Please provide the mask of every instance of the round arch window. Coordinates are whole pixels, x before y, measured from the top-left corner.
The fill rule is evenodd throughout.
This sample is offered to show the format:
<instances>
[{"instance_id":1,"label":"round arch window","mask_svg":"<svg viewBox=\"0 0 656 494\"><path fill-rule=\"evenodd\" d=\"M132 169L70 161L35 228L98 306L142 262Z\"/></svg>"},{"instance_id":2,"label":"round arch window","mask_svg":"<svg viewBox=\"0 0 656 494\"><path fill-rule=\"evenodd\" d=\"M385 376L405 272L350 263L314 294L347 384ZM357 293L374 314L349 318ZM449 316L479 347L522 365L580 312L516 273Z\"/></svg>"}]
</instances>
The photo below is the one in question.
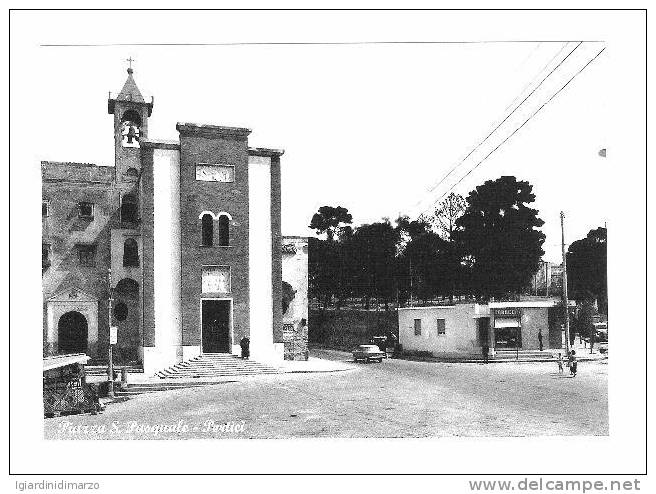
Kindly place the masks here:
<instances>
[{"instance_id":1,"label":"round arch window","mask_svg":"<svg viewBox=\"0 0 656 494\"><path fill-rule=\"evenodd\" d=\"M123 321L127 318L128 312L128 308L126 304L122 302L120 302L115 306L114 311L114 316L117 321Z\"/></svg>"}]
</instances>

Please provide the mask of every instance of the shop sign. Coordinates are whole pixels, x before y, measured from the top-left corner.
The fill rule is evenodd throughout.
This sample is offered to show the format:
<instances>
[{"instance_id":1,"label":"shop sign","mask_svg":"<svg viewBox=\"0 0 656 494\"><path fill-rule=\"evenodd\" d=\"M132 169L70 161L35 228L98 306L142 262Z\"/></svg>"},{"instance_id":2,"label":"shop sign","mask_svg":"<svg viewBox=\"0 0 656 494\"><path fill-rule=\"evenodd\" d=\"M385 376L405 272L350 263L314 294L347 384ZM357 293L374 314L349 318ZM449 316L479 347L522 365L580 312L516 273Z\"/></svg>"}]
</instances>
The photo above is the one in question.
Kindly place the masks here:
<instances>
[{"instance_id":1,"label":"shop sign","mask_svg":"<svg viewBox=\"0 0 656 494\"><path fill-rule=\"evenodd\" d=\"M521 317L520 308L497 308L493 309L495 317L502 318Z\"/></svg>"}]
</instances>

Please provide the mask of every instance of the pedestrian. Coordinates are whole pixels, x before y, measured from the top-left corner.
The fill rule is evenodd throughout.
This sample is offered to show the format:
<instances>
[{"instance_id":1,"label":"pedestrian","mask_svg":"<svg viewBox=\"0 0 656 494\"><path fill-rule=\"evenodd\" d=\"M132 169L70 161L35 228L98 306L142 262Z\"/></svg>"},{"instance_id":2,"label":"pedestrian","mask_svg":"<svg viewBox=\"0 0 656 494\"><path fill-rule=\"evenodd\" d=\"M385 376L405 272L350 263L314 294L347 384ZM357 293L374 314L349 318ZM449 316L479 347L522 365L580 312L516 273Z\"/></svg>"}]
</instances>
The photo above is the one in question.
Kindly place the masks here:
<instances>
[{"instance_id":1,"label":"pedestrian","mask_svg":"<svg viewBox=\"0 0 656 494\"><path fill-rule=\"evenodd\" d=\"M570 373L572 377L575 377L577 373L577 364L576 353L573 349L570 353L569 362Z\"/></svg>"},{"instance_id":2,"label":"pedestrian","mask_svg":"<svg viewBox=\"0 0 656 494\"><path fill-rule=\"evenodd\" d=\"M543 337L541 331L541 329L538 333L539 349L541 351L543 351Z\"/></svg>"},{"instance_id":3,"label":"pedestrian","mask_svg":"<svg viewBox=\"0 0 656 494\"><path fill-rule=\"evenodd\" d=\"M563 367L563 360L562 355L560 352L558 353L557 362L558 366L559 374L562 374L564 370Z\"/></svg>"},{"instance_id":4,"label":"pedestrian","mask_svg":"<svg viewBox=\"0 0 656 494\"><path fill-rule=\"evenodd\" d=\"M250 347L249 349L250 342L249 337L245 336L240 340L241 354L241 358L244 359L248 359L250 354Z\"/></svg>"},{"instance_id":5,"label":"pedestrian","mask_svg":"<svg viewBox=\"0 0 656 494\"><path fill-rule=\"evenodd\" d=\"M489 361L489 347L486 343L482 348L482 351L484 363L488 363Z\"/></svg>"}]
</instances>

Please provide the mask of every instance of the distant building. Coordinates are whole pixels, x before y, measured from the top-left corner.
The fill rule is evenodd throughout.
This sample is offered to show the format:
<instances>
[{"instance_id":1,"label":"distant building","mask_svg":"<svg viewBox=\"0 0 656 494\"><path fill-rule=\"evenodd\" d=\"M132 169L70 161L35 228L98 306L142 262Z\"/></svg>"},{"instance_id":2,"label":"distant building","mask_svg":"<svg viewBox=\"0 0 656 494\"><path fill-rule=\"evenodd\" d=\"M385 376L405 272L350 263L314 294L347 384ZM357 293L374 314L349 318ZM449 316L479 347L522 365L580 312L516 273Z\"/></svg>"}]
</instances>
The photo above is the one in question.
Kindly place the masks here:
<instances>
[{"instance_id":1,"label":"distant building","mask_svg":"<svg viewBox=\"0 0 656 494\"><path fill-rule=\"evenodd\" d=\"M282 270L283 328L284 356L286 360L308 360L308 237L300 237L284 236L282 246Z\"/></svg>"},{"instance_id":2,"label":"distant building","mask_svg":"<svg viewBox=\"0 0 656 494\"><path fill-rule=\"evenodd\" d=\"M442 357L474 355L480 356L483 346L487 345L491 351L506 349L539 350L539 340L541 335L544 349L562 349L562 310L559 298L544 298L540 300L530 300L515 302L491 302L487 304L465 303L446 306L398 308L399 328L399 341L405 351L415 352L419 351Z\"/></svg>"},{"instance_id":3,"label":"distant building","mask_svg":"<svg viewBox=\"0 0 656 494\"><path fill-rule=\"evenodd\" d=\"M540 261L540 266L534 275L531 284L531 294L542 296L552 296L561 295L563 287L562 280L563 271L562 264L558 264L546 261Z\"/></svg>"},{"instance_id":4,"label":"distant building","mask_svg":"<svg viewBox=\"0 0 656 494\"><path fill-rule=\"evenodd\" d=\"M179 141L167 142L150 139L147 124L153 110L153 100L144 98L135 82L130 68L121 92L108 98L107 111L113 117L114 165L42 161L42 269L44 325L43 330L44 354L85 353L96 361L106 360L111 325L118 328L118 340L113 353L118 363L139 363L150 373L203 353L239 353L242 337L249 337L252 358L267 361L284 358L282 299L281 194L280 150L248 147L249 129L178 122Z\"/></svg>"}]
</instances>

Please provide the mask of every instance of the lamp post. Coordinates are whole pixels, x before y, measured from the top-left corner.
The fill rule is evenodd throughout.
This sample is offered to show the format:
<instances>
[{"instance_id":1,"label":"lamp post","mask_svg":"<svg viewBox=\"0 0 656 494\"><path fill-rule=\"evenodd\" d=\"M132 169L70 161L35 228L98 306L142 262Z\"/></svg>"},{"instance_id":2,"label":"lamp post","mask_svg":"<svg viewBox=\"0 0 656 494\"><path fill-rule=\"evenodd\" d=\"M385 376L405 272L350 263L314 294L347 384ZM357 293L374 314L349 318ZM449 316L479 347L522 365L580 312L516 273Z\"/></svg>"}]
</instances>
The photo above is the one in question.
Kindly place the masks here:
<instances>
[{"instance_id":1,"label":"lamp post","mask_svg":"<svg viewBox=\"0 0 656 494\"><path fill-rule=\"evenodd\" d=\"M570 328L569 317L568 300L567 277L567 270L566 257L564 233L564 212L561 211L560 215L561 219L561 239L562 247L563 269L562 274L563 296L565 319L565 328L566 350L566 354L569 355L570 351Z\"/></svg>"},{"instance_id":2,"label":"lamp post","mask_svg":"<svg viewBox=\"0 0 656 494\"><path fill-rule=\"evenodd\" d=\"M110 336L108 348L108 395L110 398L114 398L114 381L113 358L112 352L113 348L112 321L112 305L113 301L112 294L111 268L108 268L108 323L110 331Z\"/></svg>"}]
</instances>

